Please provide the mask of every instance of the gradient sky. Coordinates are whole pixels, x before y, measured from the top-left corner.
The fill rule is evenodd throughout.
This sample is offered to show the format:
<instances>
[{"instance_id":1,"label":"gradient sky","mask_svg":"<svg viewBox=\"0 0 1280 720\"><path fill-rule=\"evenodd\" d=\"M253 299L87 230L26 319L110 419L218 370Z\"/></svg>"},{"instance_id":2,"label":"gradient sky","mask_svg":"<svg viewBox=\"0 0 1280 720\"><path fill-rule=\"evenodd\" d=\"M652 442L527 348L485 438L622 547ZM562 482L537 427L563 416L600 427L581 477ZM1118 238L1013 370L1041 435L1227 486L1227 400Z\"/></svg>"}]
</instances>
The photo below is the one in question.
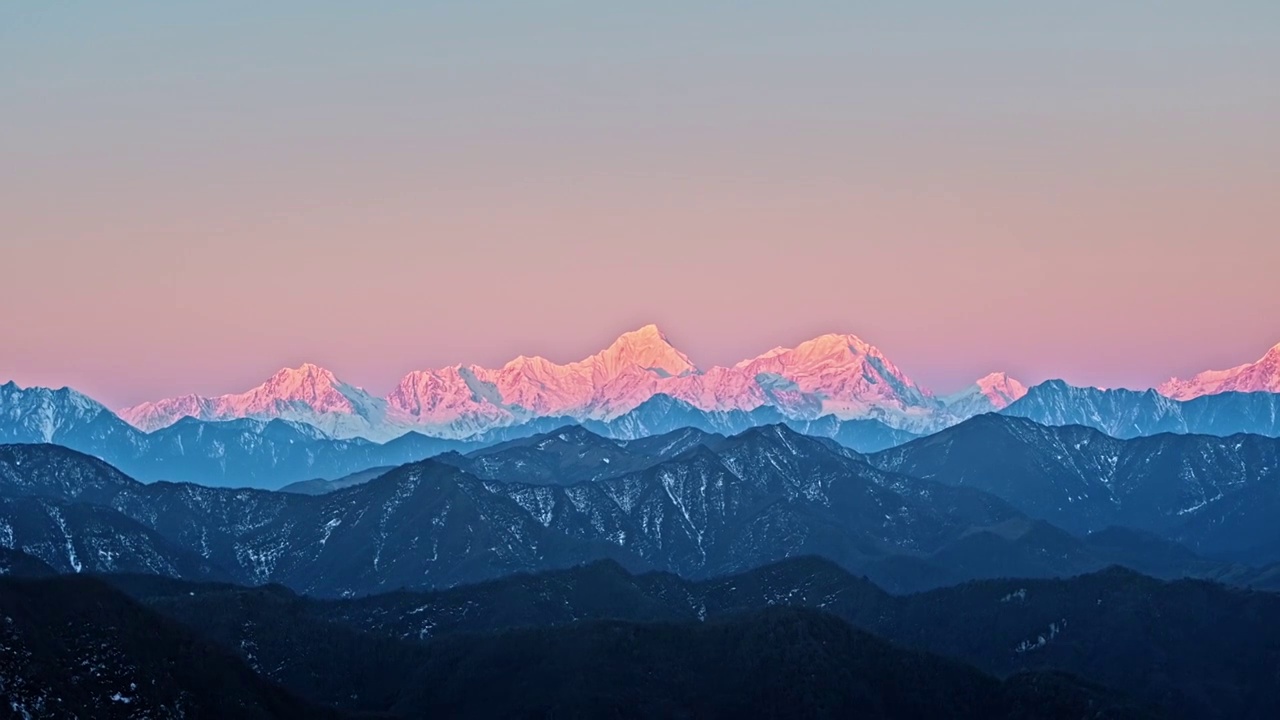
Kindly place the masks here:
<instances>
[{"instance_id":1,"label":"gradient sky","mask_svg":"<svg viewBox=\"0 0 1280 720\"><path fill-rule=\"evenodd\" d=\"M1269 2L528 2L3 3L0 21L0 381L77 387L114 406L184 392L242 391L280 367L311 360L379 393L410 369L474 362L494 366L521 352L571 361L641 323L655 322L699 364L727 363L827 331L854 332L875 344L917 381L944 393L998 368L1030 381L1059 376L1080 384L1147 386L1174 375L1254 360L1280 336L1280 4Z\"/></svg>"}]
</instances>

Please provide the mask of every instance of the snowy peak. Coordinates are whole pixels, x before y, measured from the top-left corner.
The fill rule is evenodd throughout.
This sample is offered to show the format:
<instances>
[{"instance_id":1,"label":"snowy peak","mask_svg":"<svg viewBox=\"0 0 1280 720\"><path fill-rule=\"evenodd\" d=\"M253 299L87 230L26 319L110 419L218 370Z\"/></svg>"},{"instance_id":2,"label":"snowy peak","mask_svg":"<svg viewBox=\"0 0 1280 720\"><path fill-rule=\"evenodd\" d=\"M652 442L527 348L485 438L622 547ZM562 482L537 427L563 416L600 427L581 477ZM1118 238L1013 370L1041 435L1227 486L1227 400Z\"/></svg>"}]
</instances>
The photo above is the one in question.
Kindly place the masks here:
<instances>
[{"instance_id":1,"label":"snowy peak","mask_svg":"<svg viewBox=\"0 0 1280 720\"><path fill-rule=\"evenodd\" d=\"M918 427L933 406L931 395L918 386L876 347L851 334L826 334L802 343L791 349L775 349L733 369L751 374L769 404L777 406L795 417L814 417L831 414L843 419L864 418L882 419L897 427Z\"/></svg>"},{"instance_id":2,"label":"snowy peak","mask_svg":"<svg viewBox=\"0 0 1280 720\"><path fill-rule=\"evenodd\" d=\"M800 344L789 353L794 357L815 360L829 360L834 361L858 359L870 355L881 356L880 351L857 336L850 334L836 334L832 333L822 335Z\"/></svg>"},{"instance_id":3,"label":"snowy peak","mask_svg":"<svg viewBox=\"0 0 1280 720\"><path fill-rule=\"evenodd\" d=\"M801 343L793 348L778 347L752 359L738 363L733 368L758 372L772 372L787 377L795 374L816 372L823 369L854 370L861 369L868 359L874 358L887 364L879 350L854 335L846 334L826 334Z\"/></svg>"},{"instance_id":4,"label":"snowy peak","mask_svg":"<svg viewBox=\"0 0 1280 720\"><path fill-rule=\"evenodd\" d=\"M341 383L332 372L310 363L305 363L297 368L284 368L277 372L263 384L242 396L250 411L265 409L265 404L302 402L318 412L353 412L362 392L357 388Z\"/></svg>"},{"instance_id":5,"label":"snowy peak","mask_svg":"<svg viewBox=\"0 0 1280 720\"><path fill-rule=\"evenodd\" d=\"M1027 389L1025 385L1003 372L990 373L976 382L976 387L981 394L989 400L996 409L1002 409L1012 403L1026 395Z\"/></svg>"},{"instance_id":6,"label":"snowy peak","mask_svg":"<svg viewBox=\"0 0 1280 720\"><path fill-rule=\"evenodd\" d=\"M150 432L167 427L183 417L210 419L213 412L214 401L194 394L188 394L172 398L151 402L145 402L138 405L119 410L118 415L128 423L145 432Z\"/></svg>"},{"instance_id":7,"label":"snowy peak","mask_svg":"<svg viewBox=\"0 0 1280 720\"><path fill-rule=\"evenodd\" d=\"M1027 395L1028 390L1022 383L1003 372L990 373L978 380L968 388L946 398L942 402L951 420L961 420L983 414L1002 410Z\"/></svg>"},{"instance_id":8,"label":"snowy peak","mask_svg":"<svg viewBox=\"0 0 1280 720\"><path fill-rule=\"evenodd\" d=\"M741 369L746 368L755 363L768 360L777 356L792 352L791 348L778 346L753 358L745 359L740 361L733 366L732 369Z\"/></svg>"},{"instance_id":9,"label":"snowy peak","mask_svg":"<svg viewBox=\"0 0 1280 720\"><path fill-rule=\"evenodd\" d=\"M386 401L373 397L358 387L342 382L328 370L311 363L305 363L298 367L280 369L262 384L243 393L207 397L188 395L138 405L119 411L120 418L147 432L167 427L186 417L210 421L222 421L247 418L264 420L279 419L311 425L332 436L340 438L359 437L384 440L403 433L405 428L387 422Z\"/></svg>"},{"instance_id":10,"label":"snowy peak","mask_svg":"<svg viewBox=\"0 0 1280 720\"><path fill-rule=\"evenodd\" d=\"M339 383L333 373L312 363L304 363L296 368L282 368L266 381L263 386L279 389L284 392L290 392L303 387L314 387L318 384L324 386L332 386Z\"/></svg>"},{"instance_id":11,"label":"snowy peak","mask_svg":"<svg viewBox=\"0 0 1280 720\"><path fill-rule=\"evenodd\" d=\"M608 348L584 361L607 376L615 375L630 369L644 369L664 377L676 377L698 371L687 355L674 347L656 325L649 324L639 329L622 334Z\"/></svg>"},{"instance_id":12,"label":"snowy peak","mask_svg":"<svg viewBox=\"0 0 1280 720\"><path fill-rule=\"evenodd\" d=\"M533 377L539 377L553 375L562 367L541 356L530 356L520 355L504 365L501 372L518 373Z\"/></svg>"},{"instance_id":13,"label":"snowy peak","mask_svg":"<svg viewBox=\"0 0 1280 720\"><path fill-rule=\"evenodd\" d=\"M1263 366L1274 369L1280 366L1280 343L1277 343L1266 352L1254 365Z\"/></svg>"},{"instance_id":14,"label":"snowy peak","mask_svg":"<svg viewBox=\"0 0 1280 720\"><path fill-rule=\"evenodd\" d=\"M845 380L853 380L859 377L870 385L882 385L891 393L907 395L928 395L919 388L876 347L851 334L827 334L799 344L794 349L770 352L756 359L753 366L775 368L778 373L795 381L802 388L809 384L804 379L823 378L824 384L812 386L812 392L839 392L825 382L835 377Z\"/></svg>"},{"instance_id":15,"label":"snowy peak","mask_svg":"<svg viewBox=\"0 0 1280 720\"><path fill-rule=\"evenodd\" d=\"M649 325L619 336L609 347L580 361L562 365L542 357L521 355L494 370L473 365L409 373L386 399L391 412L415 424L432 426L434 430L452 436L461 436L539 416L602 418L628 411L660 390L660 384L694 375L698 370L686 355L673 347L657 326Z\"/></svg>"},{"instance_id":16,"label":"snowy peak","mask_svg":"<svg viewBox=\"0 0 1280 720\"><path fill-rule=\"evenodd\" d=\"M1174 399L1187 400L1202 396L1231 392L1265 392L1280 393L1280 343L1271 348L1257 361L1225 370L1211 370L1200 373L1189 379L1171 379L1157 388L1158 393Z\"/></svg>"}]
</instances>

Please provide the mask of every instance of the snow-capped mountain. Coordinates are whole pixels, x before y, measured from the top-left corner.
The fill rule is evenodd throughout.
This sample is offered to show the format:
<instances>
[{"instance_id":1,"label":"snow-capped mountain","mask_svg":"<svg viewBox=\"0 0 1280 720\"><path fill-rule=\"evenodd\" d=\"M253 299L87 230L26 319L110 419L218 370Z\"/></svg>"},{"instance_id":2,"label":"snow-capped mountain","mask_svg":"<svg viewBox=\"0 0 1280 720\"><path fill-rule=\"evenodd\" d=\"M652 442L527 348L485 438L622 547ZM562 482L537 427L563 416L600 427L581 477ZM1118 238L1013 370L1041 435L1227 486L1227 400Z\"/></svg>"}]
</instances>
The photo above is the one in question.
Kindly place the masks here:
<instances>
[{"instance_id":1,"label":"snow-capped mountain","mask_svg":"<svg viewBox=\"0 0 1280 720\"><path fill-rule=\"evenodd\" d=\"M1211 370L1200 373L1189 379L1173 378L1156 388L1161 395L1180 400L1189 400L1197 397L1228 392L1259 392L1280 393L1280 344L1276 344L1257 362L1244 364L1227 370Z\"/></svg>"},{"instance_id":2,"label":"snow-capped mountain","mask_svg":"<svg viewBox=\"0 0 1280 720\"><path fill-rule=\"evenodd\" d=\"M413 424L431 426L458 434L478 431L497 424L507 424L536 416L562 416L604 419L625 413L662 390L663 381L683 379L698 371L689 358L672 346L656 326L650 325L622 335L606 349L580 361L560 365L540 357L520 356L495 370L473 365L413 372L406 376L386 399L393 413Z\"/></svg>"},{"instance_id":3,"label":"snow-capped mountain","mask_svg":"<svg viewBox=\"0 0 1280 720\"><path fill-rule=\"evenodd\" d=\"M376 398L314 365L282 370L261 386L244 393L208 398L191 395L139 405L120 411L121 418L144 430L166 427L183 416L215 421L236 418L283 419L315 425L335 438L361 437L379 442L413 430L442 437L462 438L544 416L607 422L623 416L658 395L666 395L703 412L749 412L764 407L776 409L787 420L811 420L829 415L841 420L879 420L894 429L918 433L944 426L975 413L1000 409L1026 392L1020 383L1000 373L981 379L972 389L944 403L910 379L877 348L850 334L827 334L790 348L778 348L728 367L699 368L653 324L623 334L602 352L564 365L539 357L519 356L496 370L470 364L409 372L385 398Z\"/></svg>"},{"instance_id":4,"label":"snow-capped mountain","mask_svg":"<svg viewBox=\"0 0 1280 720\"><path fill-rule=\"evenodd\" d=\"M800 344L793 349L776 348L758 357L733 366L738 376L757 388L763 404L776 406L790 416L812 418L830 414L842 419L875 418L905 430L917 426L938 408L932 394L918 386L876 348L854 335L827 334ZM734 381L727 383L731 392L720 394L726 385L703 383L702 391L709 391L721 402L733 402ZM696 396L688 399L696 406L703 407ZM753 409L739 404L736 409Z\"/></svg>"},{"instance_id":5,"label":"snow-capped mountain","mask_svg":"<svg viewBox=\"0 0 1280 720\"><path fill-rule=\"evenodd\" d=\"M296 369L284 368L260 385L244 393L209 397L189 395L142 404L119 411L120 418L147 432L169 426L184 417L215 421L249 418L260 419L281 419L311 425L336 438L362 437L375 440L387 440L402 434L408 429L388 420L386 401L371 395L360 388L340 381L330 371L307 362Z\"/></svg>"},{"instance_id":6,"label":"snow-capped mountain","mask_svg":"<svg viewBox=\"0 0 1280 720\"><path fill-rule=\"evenodd\" d=\"M958 419L963 419L985 413L1000 411L1025 396L1028 390L1022 383L1002 372L987 375L965 390L942 399L949 415Z\"/></svg>"}]
</instances>

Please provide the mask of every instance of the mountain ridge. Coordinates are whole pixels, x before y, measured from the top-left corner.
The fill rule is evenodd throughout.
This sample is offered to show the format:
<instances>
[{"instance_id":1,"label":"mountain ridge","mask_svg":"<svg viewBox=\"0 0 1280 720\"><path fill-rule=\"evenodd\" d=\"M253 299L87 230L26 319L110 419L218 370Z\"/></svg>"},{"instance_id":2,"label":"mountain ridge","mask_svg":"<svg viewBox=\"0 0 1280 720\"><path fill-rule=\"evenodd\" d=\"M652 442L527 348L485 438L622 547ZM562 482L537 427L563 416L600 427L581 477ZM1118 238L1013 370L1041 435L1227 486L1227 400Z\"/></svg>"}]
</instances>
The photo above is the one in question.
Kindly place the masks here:
<instances>
[{"instance_id":1,"label":"mountain ridge","mask_svg":"<svg viewBox=\"0 0 1280 720\"><path fill-rule=\"evenodd\" d=\"M516 425L496 426L461 439L432 437L412 429L382 444L360 438L336 439L311 424L292 420L245 418L212 422L184 416L168 426L148 433L138 430L95 401L72 390L26 389L10 383L0 387L0 443L54 443L98 457L145 481L186 481L218 486L280 487L288 483L351 475L376 466L399 465L451 451L466 452L495 443L527 437L580 423L569 417L537 416ZM619 440L632 440L687 428L700 428L708 432L735 434L751 427L784 421L784 416L770 406L750 412L704 412L666 395L655 395L628 413L608 421L582 421L589 430ZM875 420L841 420L827 416L809 421L788 421L798 431L834 439L859 451L875 451L916 437Z\"/></svg>"},{"instance_id":2,"label":"mountain ridge","mask_svg":"<svg viewBox=\"0 0 1280 720\"><path fill-rule=\"evenodd\" d=\"M1175 399L1186 400L1227 392L1265 392L1280 393L1280 342L1266 352L1259 360L1224 370L1210 370L1199 373L1188 379L1172 378L1156 388L1161 394Z\"/></svg>"},{"instance_id":3,"label":"mountain ridge","mask_svg":"<svg viewBox=\"0 0 1280 720\"><path fill-rule=\"evenodd\" d=\"M826 333L788 348L780 346L730 365L700 368L654 324L624 333L599 352L573 362L558 363L541 356L519 355L497 368L461 364L409 372L383 397L377 397L312 363L279 370L261 384L246 391L209 397L187 394L121 408L116 415L142 431L162 430L186 416L209 421L280 419L314 426L335 439L361 438L383 443L410 432L451 439L461 439L540 418L561 417L584 423L613 423L657 397L668 396L704 414L771 412L793 424L833 417L841 421L876 421L898 433L927 434L985 412L1003 412L1033 397L1060 380L1047 380L1031 388L1002 372L992 372L952 395L939 396L915 382L876 347L854 334ZM1176 413L1164 400L1184 402L1236 393L1280 395L1280 347L1277 343L1258 360L1225 370L1205 371L1185 380L1174 378L1147 391L1097 390L1102 393L1133 393L1157 413ZM1113 424L1098 427L1118 436L1159 432L1166 428L1132 430ZM80 395L87 415L99 410L95 401ZM1045 423L1067 424L1041 415L1027 415ZM1203 425L1187 424L1186 432L1204 432ZM2 386L5 391L21 390L12 382ZM1240 431L1270 433L1241 425ZM75 393L66 387L49 393Z\"/></svg>"},{"instance_id":4,"label":"mountain ridge","mask_svg":"<svg viewBox=\"0 0 1280 720\"><path fill-rule=\"evenodd\" d=\"M182 577L227 578L243 583L277 582L306 593L347 597L402 587L443 587L523 570L543 570L611 557L630 569L666 569L690 577L707 577L795 555L821 554L898 592L933 587L981 577L1069 575L1124 561L1158 576L1250 577L1256 575L1225 561L1209 561L1173 546L1168 540L1133 533L1083 539L1019 511L1014 504L984 490L885 471L830 441L801 435L783 426L766 426L731 437L699 436L690 441L645 443L631 453L660 453L606 477L579 476L572 484L547 483L511 464L482 478L442 458L407 464L360 484L319 496L159 482L144 485L85 455L54 445L0 445L0 535L61 571L136 568ZM569 454L555 450L547 457L553 467Z\"/></svg>"},{"instance_id":5,"label":"mountain ridge","mask_svg":"<svg viewBox=\"0 0 1280 720\"><path fill-rule=\"evenodd\" d=\"M1186 400L1171 398L1155 390L1102 389L1073 386L1061 380L1048 380L1029 389L1024 396L1001 411L1002 415L1024 417L1043 425L1077 425L1091 427L1114 437L1125 439L1168 432L1222 436L1245 433L1280 437L1280 393L1262 392L1227 392L1203 395Z\"/></svg>"},{"instance_id":6,"label":"mountain ridge","mask_svg":"<svg viewBox=\"0 0 1280 720\"><path fill-rule=\"evenodd\" d=\"M1237 562L1267 564L1280 561L1280 535L1271 519L1280 508L1280 439L1247 433L1227 436L1165 432L1122 440L1085 425L1046 426L1016 415L983 414L935 434L868 456L876 467L954 486L973 487L1001 498L1031 516L1077 533L1086 533L1117 525L1153 532L1210 557L1228 557Z\"/></svg>"}]
</instances>

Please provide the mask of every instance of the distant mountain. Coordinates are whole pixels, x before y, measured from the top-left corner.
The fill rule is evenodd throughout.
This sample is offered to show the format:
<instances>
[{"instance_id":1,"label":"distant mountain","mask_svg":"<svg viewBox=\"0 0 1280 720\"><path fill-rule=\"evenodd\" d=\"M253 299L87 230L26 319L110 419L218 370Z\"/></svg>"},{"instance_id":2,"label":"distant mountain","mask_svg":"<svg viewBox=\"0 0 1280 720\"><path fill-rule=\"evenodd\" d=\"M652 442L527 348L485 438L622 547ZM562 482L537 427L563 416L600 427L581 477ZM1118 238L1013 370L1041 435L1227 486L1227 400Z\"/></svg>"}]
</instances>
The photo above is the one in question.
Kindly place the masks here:
<instances>
[{"instance_id":1,"label":"distant mountain","mask_svg":"<svg viewBox=\"0 0 1280 720\"><path fill-rule=\"evenodd\" d=\"M308 495L319 495L362 484L393 470L395 466L379 466L360 471L331 480L317 478L290 483L280 488L279 492L284 492Z\"/></svg>"},{"instance_id":2,"label":"distant mountain","mask_svg":"<svg viewBox=\"0 0 1280 720\"><path fill-rule=\"evenodd\" d=\"M668 436L657 436L659 452L645 454L643 445L632 444L626 448L623 443L595 434L581 426L570 426L550 433L512 441L473 451L465 455L453 453L437 456L437 460L458 467L480 479L511 481L539 485L571 485L614 477L641 470L668 459L673 455L661 452L667 444L663 440ZM699 433L704 438L712 437L694 429L674 431L677 438L684 438L686 433Z\"/></svg>"},{"instance_id":3,"label":"distant mountain","mask_svg":"<svg viewBox=\"0 0 1280 720\"><path fill-rule=\"evenodd\" d=\"M1022 383L1003 372L990 374L980 379L972 386L960 392L942 399L947 417L956 420L961 420L981 414L1002 410L1025 396L1028 390ZM934 425L935 429L942 425Z\"/></svg>"},{"instance_id":4,"label":"distant mountain","mask_svg":"<svg viewBox=\"0 0 1280 720\"><path fill-rule=\"evenodd\" d=\"M1280 437L1280 394L1265 392L1236 393L1228 392L1181 401L1167 397L1153 390L1139 391L1118 389L1106 390L1071 386L1060 380L1051 380L1031 388L1024 397L1008 406L1001 414L1027 418L1044 425L1080 425L1094 428L1115 437L1130 438L1167 432L1224 436L1246 433Z\"/></svg>"},{"instance_id":5,"label":"distant mountain","mask_svg":"<svg viewBox=\"0 0 1280 720\"><path fill-rule=\"evenodd\" d=\"M581 424L595 433L609 437L628 440L667 434L686 428L691 428L712 434L734 435L751 428L782 423L803 434L829 438L860 452L872 452L897 445L915 438L916 434L894 428L878 420L842 420L832 414L806 420L789 418L773 406L763 406L750 410L704 411L669 395L657 394L622 416L606 421L586 420Z\"/></svg>"},{"instance_id":6,"label":"distant mountain","mask_svg":"<svg viewBox=\"0 0 1280 720\"><path fill-rule=\"evenodd\" d=\"M1280 439L1245 434L1226 437L1166 434L1123 440L1080 426L1048 427L1024 419L990 414L977 417L936 434L871 456L871 462L884 469L955 486L971 487L1001 497L1028 514L1079 533L1120 525L1149 530L1185 543L1200 552L1251 563L1280 562L1280 528L1271 521L1280 511Z\"/></svg>"},{"instance_id":7,"label":"distant mountain","mask_svg":"<svg viewBox=\"0 0 1280 720\"><path fill-rule=\"evenodd\" d=\"M698 368L654 325L623 334L604 350L579 361L561 365L539 357L520 356L498 369L470 365L409 372L385 398L377 398L312 364L280 371L261 385L243 393L209 398L191 395L146 403L119 411L122 418L146 431L166 427L186 416L209 421L243 418L287 420L312 424L337 439L358 437L381 442L413 430L439 437L459 439L544 417L611 423L658 396L669 396L727 432L778 421L807 421L832 415L836 420L876 421L893 430L919 434L975 413L1000 410L1025 392L1021 384L1000 373L987 376L970 389L942 402L912 381L876 348L854 335L827 334L790 348L778 348L730 367ZM765 408L769 419L746 420L743 416ZM619 432L636 436L624 423Z\"/></svg>"},{"instance_id":8,"label":"distant mountain","mask_svg":"<svg viewBox=\"0 0 1280 720\"><path fill-rule=\"evenodd\" d=\"M1159 716L1198 718L1271 718L1280 706L1280 688L1270 680L1280 654L1280 594L1243 591L1201 581L1160 582L1116 567L1066 580L988 580L906 596L894 596L824 560L802 556L730 576L692 582L666 573L631 574L615 563L602 562L560 571L515 576L434 592L399 592L339 601L315 601L278 588L243 588L132 577L110 578L138 600L232 648L252 647L273 678L296 690L308 682L291 659L305 652L307 644L355 630L380 638L432 642L432 653L501 630L546 628L595 621L713 623L780 606L818 609L906 648L940 654L967 662L999 677L1068 672L1159 707ZM1031 705L1026 717L1053 716L1044 706ZM385 675L397 678L404 670L388 666ZM519 662L510 667L523 669L539 662ZM320 664L329 653L309 653ZM482 665L506 668L491 657ZM350 672L340 660L334 674ZM336 679L332 692L339 695L343 682Z\"/></svg>"},{"instance_id":9,"label":"distant mountain","mask_svg":"<svg viewBox=\"0 0 1280 720\"><path fill-rule=\"evenodd\" d=\"M573 423L571 418L537 417L517 425L497 427L463 441L430 437L412 431L382 444L357 438L334 439L313 425L292 421L251 419L204 421L188 417L148 434L135 429L98 403L72 390L23 389L12 383L0 387L0 437L6 442L60 444L104 459L137 479L186 481L218 486L276 487L323 478L345 478L378 467L390 467L450 452L466 453L490 445L552 431ZM587 422L593 430L614 437L631 439L688 428L715 428L729 435L781 419L771 407L750 412L706 413L661 394L627 414L608 422ZM799 430L834 439L860 451L878 450L915 437L874 421L841 421L829 415L813 421L790 421Z\"/></svg>"},{"instance_id":10,"label":"distant mountain","mask_svg":"<svg viewBox=\"0 0 1280 720\"><path fill-rule=\"evenodd\" d=\"M372 396L360 388L341 382L329 371L307 362L296 369L282 369L261 385L244 393L209 398L191 395L147 403L120 410L119 417L146 432L168 427L185 417L209 421L237 420L247 418L266 420L280 419L315 426L329 436L340 438L360 437L384 442L410 430L407 425L396 423L388 419L386 401Z\"/></svg>"},{"instance_id":11,"label":"distant mountain","mask_svg":"<svg viewBox=\"0 0 1280 720\"><path fill-rule=\"evenodd\" d=\"M1206 371L1186 380L1173 378L1156 388L1163 395L1180 400L1188 400L1204 396L1232 392L1253 393L1257 392L1280 393L1280 344L1276 344L1259 360L1226 370Z\"/></svg>"},{"instance_id":12,"label":"distant mountain","mask_svg":"<svg viewBox=\"0 0 1280 720\"><path fill-rule=\"evenodd\" d=\"M1166 553L1135 552L1077 538L1042 521L1031 520L990 494L878 470L831 441L806 437L780 426L771 426L697 443L678 436L644 449L622 448L636 465L621 474L564 485L538 481L541 466L555 466L571 455L562 448L530 463L530 483L515 475L486 480L440 459L405 465L360 485L320 496L133 481L101 463L58 446L19 445L0 447L0 527L9 544L61 569L112 571L134 568L180 577L225 577L239 583L277 582L307 593L342 596L406 587L439 587L611 557L634 569L656 568L696 578L736 571L790 556L818 553L899 592L987 577L1071 575L1094 570L1122 559L1143 571L1169 576L1196 575L1226 577L1230 569L1195 558L1170 560ZM609 441L586 437L583 448ZM129 539L103 546L109 536ZM35 513L32 502L53 508Z\"/></svg>"},{"instance_id":13,"label":"distant mountain","mask_svg":"<svg viewBox=\"0 0 1280 720\"><path fill-rule=\"evenodd\" d=\"M700 446L716 449L728 440L725 436L687 427L662 434L627 440L618 440L600 435L580 425L569 425L551 432L504 442L463 453L449 452L436 456L434 460L459 468L480 479L538 485L571 485L616 477L648 468ZM285 486L281 491L320 495L367 482L396 468L376 468L332 481L312 480Z\"/></svg>"},{"instance_id":14,"label":"distant mountain","mask_svg":"<svg viewBox=\"0 0 1280 720\"><path fill-rule=\"evenodd\" d=\"M1280 435L1280 344L1256 362L1223 371L1209 371L1186 381L1174 379L1149 392L1076 388L1055 379L1031 389L1004 373L990 373L962 391L940 399L914 382L876 347L851 334L826 334L790 348L777 348L729 367L699 368L653 324L619 336L609 347L582 360L561 365L539 357L520 356L497 369L471 365L410 372L382 399L311 363L281 370L260 385L242 393L208 397L186 395L122 409L119 416L144 432L166 428L183 419L285 421L313 426L327 437L385 442L412 432L443 439L475 441L517 428L550 420L580 423L607 437L634 438L689 427L730 435L758 425L785 423L802 432L833 438L865 453L883 449L987 412L1003 412L1050 424L1084 424L1121 437L1173 432L1228 435L1238 432ZM5 427L5 414L0 414L0 441L20 433L50 441L66 428L39 408L49 406L73 407L76 412L63 422L78 426L106 409L67 389L24 399L25 409L2 397L10 421L22 416L23 428ZM3 388L10 396L22 391L11 383Z\"/></svg>"},{"instance_id":15,"label":"distant mountain","mask_svg":"<svg viewBox=\"0 0 1280 720\"><path fill-rule=\"evenodd\" d=\"M14 718L136 718L223 717L228 718L337 717L337 713L302 700L261 678L231 652L140 605L98 580L78 576L37 579L0 578L0 669L6 713Z\"/></svg>"},{"instance_id":16,"label":"distant mountain","mask_svg":"<svg viewBox=\"0 0 1280 720\"><path fill-rule=\"evenodd\" d=\"M176 480L219 486L279 487L289 483L322 477L338 478L379 466L394 466L451 451L467 451L490 444L562 427L566 420L558 418L540 418L512 428L498 428L468 441L446 440L411 432L382 444L356 438L339 440L306 423L278 420L243 419L217 422L186 418L147 434L127 424L103 406L72 390L23 389L11 383L0 387L0 437L7 443L55 443L98 457L143 481Z\"/></svg>"}]
</instances>

